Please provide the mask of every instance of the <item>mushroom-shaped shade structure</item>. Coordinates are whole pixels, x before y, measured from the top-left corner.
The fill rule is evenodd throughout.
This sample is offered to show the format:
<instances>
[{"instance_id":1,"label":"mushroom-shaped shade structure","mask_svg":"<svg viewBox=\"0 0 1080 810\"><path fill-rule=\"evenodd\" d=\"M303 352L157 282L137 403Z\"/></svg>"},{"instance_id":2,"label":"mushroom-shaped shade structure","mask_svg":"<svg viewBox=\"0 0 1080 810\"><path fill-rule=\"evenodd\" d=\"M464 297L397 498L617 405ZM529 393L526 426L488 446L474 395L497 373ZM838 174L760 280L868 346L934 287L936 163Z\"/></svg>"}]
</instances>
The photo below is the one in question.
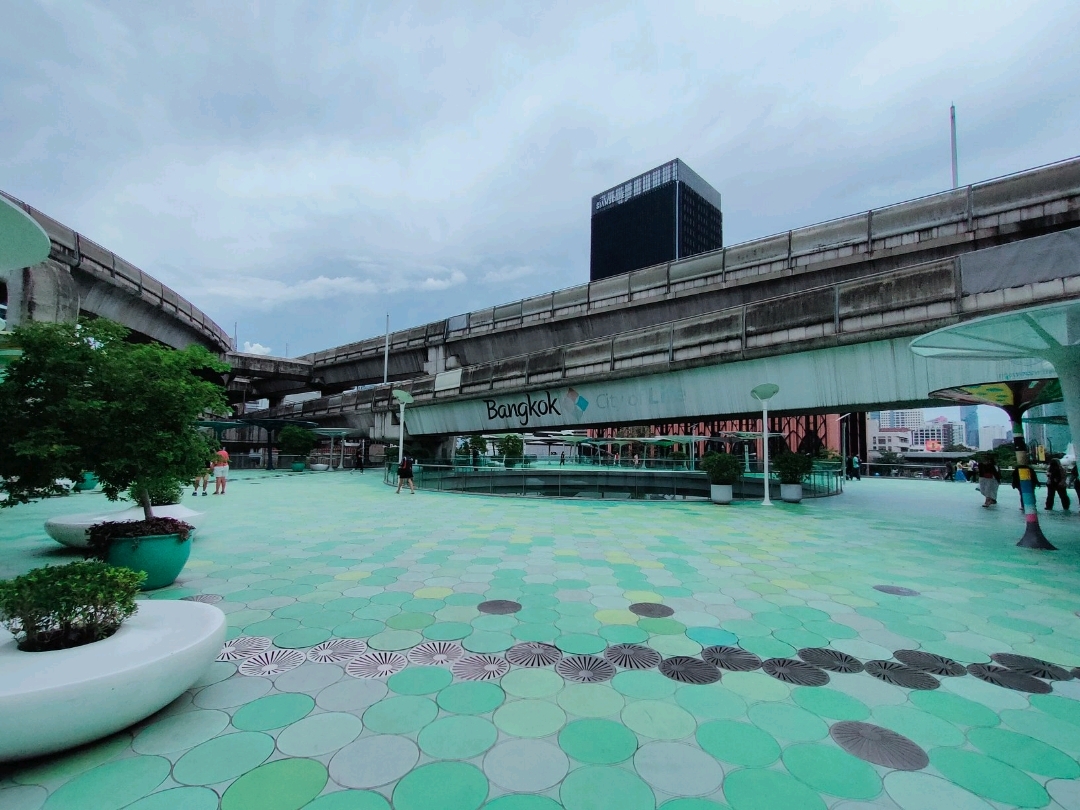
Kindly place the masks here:
<instances>
[{"instance_id":1,"label":"mushroom-shaped shade structure","mask_svg":"<svg viewBox=\"0 0 1080 810\"><path fill-rule=\"evenodd\" d=\"M51 246L49 237L39 224L25 212L2 195L0 195L0 276L5 276L9 271L36 265L48 258Z\"/></svg>"},{"instance_id":2,"label":"mushroom-shaped shade structure","mask_svg":"<svg viewBox=\"0 0 1080 810\"><path fill-rule=\"evenodd\" d=\"M1041 360L1053 367L1064 403L1070 429L1074 438L1080 435L1080 302L1069 301L973 319L937 330L912 341L911 350L924 357L943 359L1024 359ZM996 383L996 395L1006 400L1000 404L1009 414L1013 422L1014 446L1016 450L1021 492L1027 527L1019 546L1049 550L1054 548L1042 534L1035 509L1033 484L1020 420L1023 411L1041 402L1024 403L1023 398L1038 387L1011 382ZM983 393L992 393L988 385L983 384Z\"/></svg>"}]
</instances>

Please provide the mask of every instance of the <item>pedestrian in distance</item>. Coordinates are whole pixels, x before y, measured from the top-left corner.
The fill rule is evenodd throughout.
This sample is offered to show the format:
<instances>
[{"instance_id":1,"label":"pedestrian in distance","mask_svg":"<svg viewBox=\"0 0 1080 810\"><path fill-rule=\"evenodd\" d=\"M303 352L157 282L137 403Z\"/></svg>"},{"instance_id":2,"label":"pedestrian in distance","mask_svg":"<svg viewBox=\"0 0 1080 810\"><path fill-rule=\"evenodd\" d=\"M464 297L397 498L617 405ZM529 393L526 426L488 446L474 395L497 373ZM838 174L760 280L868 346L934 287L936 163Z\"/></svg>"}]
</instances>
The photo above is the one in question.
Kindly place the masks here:
<instances>
[{"instance_id":1,"label":"pedestrian in distance","mask_svg":"<svg viewBox=\"0 0 1080 810\"><path fill-rule=\"evenodd\" d=\"M202 495L206 497L208 483L210 478L213 473L213 458L208 458L201 473L195 477L193 487L193 496L197 496L199 493L200 482L202 489Z\"/></svg>"},{"instance_id":2,"label":"pedestrian in distance","mask_svg":"<svg viewBox=\"0 0 1080 810\"><path fill-rule=\"evenodd\" d=\"M407 481L412 495L416 492L413 479L413 460L405 455L398 467L398 482L396 494L400 494L403 484Z\"/></svg>"},{"instance_id":3,"label":"pedestrian in distance","mask_svg":"<svg viewBox=\"0 0 1080 810\"><path fill-rule=\"evenodd\" d=\"M1000 473L995 463L991 457L986 457L983 462L978 464L979 488L984 498L983 507L989 507L997 504L996 496L1000 485Z\"/></svg>"},{"instance_id":4,"label":"pedestrian in distance","mask_svg":"<svg viewBox=\"0 0 1080 810\"><path fill-rule=\"evenodd\" d=\"M559 461L559 466L565 466L565 451L561 451L563 452L560 452Z\"/></svg>"},{"instance_id":5,"label":"pedestrian in distance","mask_svg":"<svg viewBox=\"0 0 1080 810\"><path fill-rule=\"evenodd\" d=\"M355 452L354 459L354 470L358 471L362 474L364 471L364 457L363 448L359 447Z\"/></svg>"},{"instance_id":6,"label":"pedestrian in distance","mask_svg":"<svg viewBox=\"0 0 1080 810\"><path fill-rule=\"evenodd\" d=\"M229 464L230 460L228 452L223 449L216 451L213 463L213 471L215 479L215 495L221 494L225 494L229 471Z\"/></svg>"},{"instance_id":7,"label":"pedestrian in distance","mask_svg":"<svg viewBox=\"0 0 1080 810\"><path fill-rule=\"evenodd\" d=\"M1046 474L1047 497L1045 504L1045 510L1053 510L1055 495L1060 499L1063 510L1070 510L1070 501L1066 487L1066 473L1059 458L1055 456L1048 463Z\"/></svg>"},{"instance_id":8,"label":"pedestrian in distance","mask_svg":"<svg viewBox=\"0 0 1080 810\"><path fill-rule=\"evenodd\" d=\"M851 462L852 473L854 478L861 481L861 461L858 455L853 455Z\"/></svg>"}]
</instances>

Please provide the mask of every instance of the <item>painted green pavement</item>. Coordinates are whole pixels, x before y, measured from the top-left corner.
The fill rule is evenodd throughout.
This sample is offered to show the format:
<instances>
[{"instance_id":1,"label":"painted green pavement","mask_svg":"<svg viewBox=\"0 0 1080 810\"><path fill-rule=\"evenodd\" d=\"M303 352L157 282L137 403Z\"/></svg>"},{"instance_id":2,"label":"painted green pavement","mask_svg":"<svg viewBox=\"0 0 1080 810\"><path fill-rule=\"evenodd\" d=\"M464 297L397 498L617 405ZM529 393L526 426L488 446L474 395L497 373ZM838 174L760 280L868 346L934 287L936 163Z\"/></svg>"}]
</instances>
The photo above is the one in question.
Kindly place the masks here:
<instances>
[{"instance_id":1,"label":"painted green pavement","mask_svg":"<svg viewBox=\"0 0 1080 810\"><path fill-rule=\"evenodd\" d=\"M685 810L884 807L896 810L1037 807L1080 809L1080 680L1038 680L994 667L974 671L1042 694L989 682L963 670L1005 652L1050 661L1069 671L1080 662L1080 517L1055 512L1044 517L1044 529L1062 551L1043 555L1013 546L1022 526L1016 508L981 509L973 487L947 482L855 481L843 496L795 505L589 502L491 498L429 493L396 495L374 475L239 473L225 496L184 500L208 514L178 583L147 598L199 597L226 611L232 647L189 693L138 726L78 751L0 769L0 806L6 810L166 810L428 810ZM69 558L41 529L48 516L115 509L96 493L83 494L0 511L0 577ZM829 649L850 669L881 660L865 672L823 671L788 661L757 666L752 658L793 658L806 647ZM903 649L951 658L958 673L928 679L893 659ZM732 653L753 663L738 672Z\"/></svg>"}]
</instances>

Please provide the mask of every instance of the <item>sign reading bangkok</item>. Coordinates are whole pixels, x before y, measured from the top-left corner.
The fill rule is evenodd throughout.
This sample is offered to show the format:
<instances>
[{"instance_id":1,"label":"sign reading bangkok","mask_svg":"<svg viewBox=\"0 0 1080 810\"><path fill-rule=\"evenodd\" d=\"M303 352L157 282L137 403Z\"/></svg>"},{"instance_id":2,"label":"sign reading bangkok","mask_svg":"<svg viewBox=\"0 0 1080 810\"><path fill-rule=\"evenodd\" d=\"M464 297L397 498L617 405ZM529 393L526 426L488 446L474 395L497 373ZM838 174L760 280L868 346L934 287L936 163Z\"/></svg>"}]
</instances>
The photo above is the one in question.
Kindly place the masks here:
<instances>
[{"instance_id":1,"label":"sign reading bangkok","mask_svg":"<svg viewBox=\"0 0 1080 810\"><path fill-rule=\"evenodd\" d=\"M555 397L548 391L538 392L537 399L528 393L521 399L507 403L500 403L493 399L487 399L483 401L486 408L488 420L503 420L516 419L522 427L529 425L531 417L540 418L548 415L563 416L563 412L560 408L560 399L564 407L569 406L577 409L579 413L583 413L590 403L571 387L562 398Z\"/></svg>"}]
</instances>

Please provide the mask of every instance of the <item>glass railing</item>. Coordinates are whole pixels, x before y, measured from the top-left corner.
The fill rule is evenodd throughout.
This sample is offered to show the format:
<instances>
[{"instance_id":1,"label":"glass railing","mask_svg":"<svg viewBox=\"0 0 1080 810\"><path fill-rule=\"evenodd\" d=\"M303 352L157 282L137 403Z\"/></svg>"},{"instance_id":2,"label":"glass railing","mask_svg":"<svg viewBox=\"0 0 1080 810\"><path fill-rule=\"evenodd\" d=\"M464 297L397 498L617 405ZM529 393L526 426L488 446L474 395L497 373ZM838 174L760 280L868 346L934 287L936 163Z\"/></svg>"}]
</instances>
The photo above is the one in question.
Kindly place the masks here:
<instances>
[{"instance_id":1,"label":"glass railing","mask_svg":"<svg viewBox=\"0 0 1080 810\"><path fill-rule=\"evenodd\" d=\"M612 466L541 460L511 459L511 467L501 460L496 465L490 457L483 459L489 464L415 462L413 472L414 485L422 490L533 497L590 498L620 500L666 500L709 499L710 483L704 472L687 469L689 463L676 460L663 466ZM816 464L813 471L803 482L804 498L824 497L843 492L843 476L840 464ZM761 499L765 493L761 464L752 461L744 469L733 489L735 498ZM384 482L395 487L398 483L397 462L389 462L384 467ZM780 499L780 484L774 473L770 475L770 498Z\"/></svg>"}]
</instances>

